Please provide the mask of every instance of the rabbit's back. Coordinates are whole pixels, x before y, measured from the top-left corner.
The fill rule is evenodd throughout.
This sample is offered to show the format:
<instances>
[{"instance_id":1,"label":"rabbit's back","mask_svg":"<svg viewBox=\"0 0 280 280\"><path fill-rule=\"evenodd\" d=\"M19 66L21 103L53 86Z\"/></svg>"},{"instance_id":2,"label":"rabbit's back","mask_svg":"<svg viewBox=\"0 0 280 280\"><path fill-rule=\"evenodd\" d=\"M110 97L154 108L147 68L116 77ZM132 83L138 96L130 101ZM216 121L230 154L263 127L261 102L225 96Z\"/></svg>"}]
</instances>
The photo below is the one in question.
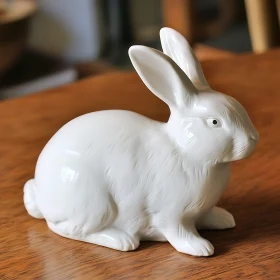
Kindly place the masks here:
<instances>
[{"instance_id":1,"label":"rabbit's back","mask_svg":"<svg viewBox=\"0 0 280 280\"><path fill-rule=\"evenodd\" d=\"M94 154L102 148L107 149L113 148L112 145L118 143L118 147L123 144L121 140L129 138L132 140L139 136L136 134L141 134L141 130L145 130L155 122L152 121L145 117L133 112L118 110L110 110L106 111L102 111L86 114L76 118L66 124L60 129L57 132L50 140L42 152L40 156L44 155L46 150L51 151L49 150L55 151L62 150L65 152L87 156Z\"/></svg>"}]
</instances>

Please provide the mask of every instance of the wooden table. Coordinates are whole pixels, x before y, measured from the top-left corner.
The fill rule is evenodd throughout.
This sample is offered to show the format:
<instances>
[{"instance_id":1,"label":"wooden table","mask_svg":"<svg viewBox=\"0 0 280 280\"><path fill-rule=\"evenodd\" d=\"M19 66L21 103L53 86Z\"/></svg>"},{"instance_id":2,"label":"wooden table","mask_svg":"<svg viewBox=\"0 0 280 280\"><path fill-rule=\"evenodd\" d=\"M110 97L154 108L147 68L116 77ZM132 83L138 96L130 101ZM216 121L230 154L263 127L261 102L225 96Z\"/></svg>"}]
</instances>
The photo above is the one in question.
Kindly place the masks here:
<instances>
[{"instance_id":1,"label":"wooden table","mask_svg":"<svg viewBox=\"0 0 280 280\"><path fill-rule=\"evenodd\" d=\"M208 258L198 258L178 253L167 243L142 243L139 249L133 252L122 252L63 238L50 231L44 221L31 218L24 209L22 198L22 189L26 180L32 177L38 155L50 137L64 124L71 119L85 113L102 109L129 109L159 120L168 120L168 108L149 92L135 73L115 73L88 79L71 85L23 98L0 103L0 215L1 219L0 240L0 279L118 279L274 279L280 279L280 112L280 51L273 51L262 55L246 55L203 64L206 75L213 88L233 96L240 100L247 109L260 134L260 142L254 155L250 159L238 162L233 165L231 183L220 204L234 214L237 224L235 229L223 231L206 231L201 233L215 245L215 256Z\"/></svg>"}]
</instances>

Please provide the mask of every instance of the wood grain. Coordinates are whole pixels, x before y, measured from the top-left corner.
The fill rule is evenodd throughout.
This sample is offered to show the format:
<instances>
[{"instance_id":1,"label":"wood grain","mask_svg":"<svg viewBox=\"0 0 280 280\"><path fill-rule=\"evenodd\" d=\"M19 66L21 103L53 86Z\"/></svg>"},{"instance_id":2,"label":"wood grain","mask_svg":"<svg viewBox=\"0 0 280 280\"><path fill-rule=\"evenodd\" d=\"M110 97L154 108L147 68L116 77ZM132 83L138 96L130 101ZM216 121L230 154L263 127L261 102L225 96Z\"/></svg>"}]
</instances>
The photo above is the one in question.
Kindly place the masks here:
<instances>
[{"instance_id":1,"label":"wood grain","mask_svg":"<svg viewBox=\"0 0 280 280\"><path fill-rule=\"evenodd\" d=\"M256 152L252 158L233 164L230 186L219 204L234 213L238 225L235 229L223 231L206 231L201 233L215 245L215 256L208 258L198 258L178 253L167 243L142 243L139 249L133 252L121 252L89 244L63 238L50 231L44 221L31 218L24 209L22 198L22 189L26 180L32 177L38 155L51 136L66 122L79 115L101 109L129 109L158 120L168 120L168 108L155 97L149 93L135 73L114 73L92 78L67 86L30 96L0 103L0 217L1 221L0 236L0 279L53 279L57 280L66 279L205 279L280 279L280 191L279 187L280 175L280 119L279 115L280 99L280 51L273 51L260 55L248 55L220 60L204 62L203 67L210 83L214 89L224 92L237 98L245 105L260 134L260 142Z\"/></svg>"}]
</instances>

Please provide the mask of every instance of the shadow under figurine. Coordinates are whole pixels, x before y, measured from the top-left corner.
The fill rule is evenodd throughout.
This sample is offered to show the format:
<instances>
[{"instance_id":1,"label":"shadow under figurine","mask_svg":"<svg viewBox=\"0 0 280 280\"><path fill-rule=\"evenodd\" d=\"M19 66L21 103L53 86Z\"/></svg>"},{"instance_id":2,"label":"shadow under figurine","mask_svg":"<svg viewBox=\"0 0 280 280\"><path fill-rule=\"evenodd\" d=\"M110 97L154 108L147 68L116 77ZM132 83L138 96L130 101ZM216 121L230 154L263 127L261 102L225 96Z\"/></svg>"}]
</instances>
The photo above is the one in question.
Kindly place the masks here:
<instances>
[{"instance_id":1,"label":"shadow under figurine","mask_svg":"<svg viewBox=\"0 0 280 280\"><path fill-rule=\"evenodd\" d=\"M56 133L44 148L38 160L34 179L28 181L24 187L24 203L29 214L36 218L45 219L50 229L59 235L123 251L133 250L137 248L140 240L167 241L179 252L196 256L210 256L215 252L211 243L199 235L196 229L223 229L235 227L234 217L224 209L215 206L219 200L228 183L230 175L230 162L248 157L254 150L258 139L258 134L241 104L233 98L210 89L197 59L184 37L176 31L169 28L162 28L160 34L163 52L143 46L132 46L129 50L129 55L134 67L145 84L153 93L170 107L171 114L167 124L155 121L133 112L118 110L99 111L81 116L69 122Z\"/></svg>"}]
</instances>

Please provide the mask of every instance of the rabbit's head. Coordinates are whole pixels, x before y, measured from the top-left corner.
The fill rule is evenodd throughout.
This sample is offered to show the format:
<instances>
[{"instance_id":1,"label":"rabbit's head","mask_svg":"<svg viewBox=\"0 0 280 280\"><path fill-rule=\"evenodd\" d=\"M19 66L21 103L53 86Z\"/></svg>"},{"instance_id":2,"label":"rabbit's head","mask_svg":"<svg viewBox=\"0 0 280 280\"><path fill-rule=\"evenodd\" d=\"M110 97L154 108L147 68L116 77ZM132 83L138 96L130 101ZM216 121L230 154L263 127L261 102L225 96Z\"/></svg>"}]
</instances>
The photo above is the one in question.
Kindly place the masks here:
<instances>
[{"instance_id":1,"label":"rabbit's head","mask_svg":"<svg viewBox=\"0 0 280 280\"><path fill-rule=\"evenodd\" d=\"M178 144L183 152L187 154L190 160L218 163L238 160L249 156L255 148L258 138L258 134L251 121L245 109L238 101L233 98L218 92L212 90L205 79L200 65L191 48L183 36L174 30L167 28L163 28L160 33L162 46L164 53L144 46L134 46L130 48L129 53L132 62L136 70L143 81L149 89L169 106L171 113L170 118L166 126L166 130L172 140Z\"/></svg>"}]
</instances>

